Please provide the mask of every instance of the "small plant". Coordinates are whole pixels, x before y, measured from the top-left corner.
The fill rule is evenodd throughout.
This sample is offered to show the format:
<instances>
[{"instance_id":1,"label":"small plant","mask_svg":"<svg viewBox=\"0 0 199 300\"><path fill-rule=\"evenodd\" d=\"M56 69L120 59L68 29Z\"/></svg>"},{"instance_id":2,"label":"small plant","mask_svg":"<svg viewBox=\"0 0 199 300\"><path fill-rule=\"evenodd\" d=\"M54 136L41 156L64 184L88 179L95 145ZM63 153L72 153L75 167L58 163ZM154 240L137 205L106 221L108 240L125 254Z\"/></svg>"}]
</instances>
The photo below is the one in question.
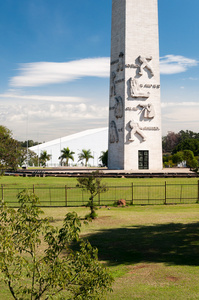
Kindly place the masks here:
<instances>
[{"instance_id":1,"label":"small plant","mask_svg":"<svg viewBox=\"0 0 199 300\"><path fill-rule=\"evenodd\" d=\"M3 202L0 203L0 277L8 287L12 296L15 300L58 299L85 299L104 299L104 293L111 290L111 286L112 278L107 271L98 261L97 249L92 248L89 242L79 238L81 223L79 218L76 213L68 213L65 218L61 230L52 226L47 218L40 218L42 211L38 208L39 200L34 194L24 191L18 194L18 199L20 206L18 210L7 208ZM73 250L71 246L74 242L78 242L78 250Z\"/></svg>"},{"instance_id":2,"label":"small plant","mask_svg":"<svg viewBox=\"0 0 199 300\"><path fill-rule=\"evenodd\" d=\"M90 208L90 214L86 216L86 218L95 219L97 216L96 212L97 208L97 207L94 202L94 197L103 192L106 192L108 189L105 184L102 184L101 181L102 179L99 177L100 173L99 171L95 171L97 172L93 172L87 177L79 177L77 180L78 182L77 186L89 192L90 194L89 200L86 206Z\"/></svg>"}]
</instances>

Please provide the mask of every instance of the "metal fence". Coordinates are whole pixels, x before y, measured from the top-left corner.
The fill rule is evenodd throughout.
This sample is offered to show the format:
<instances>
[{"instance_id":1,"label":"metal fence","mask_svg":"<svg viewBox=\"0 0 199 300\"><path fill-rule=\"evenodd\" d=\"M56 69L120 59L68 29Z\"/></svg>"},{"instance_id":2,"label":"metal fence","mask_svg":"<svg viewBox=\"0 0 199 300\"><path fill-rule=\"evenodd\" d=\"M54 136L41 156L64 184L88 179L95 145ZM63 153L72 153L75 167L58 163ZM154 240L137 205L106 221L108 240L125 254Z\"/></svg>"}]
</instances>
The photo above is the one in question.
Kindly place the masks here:
<instances>
[{"instance_id":1,"label":"metal fence","mask_svg":"<svg viewBox=\"0 0 199 300\"><path fill-rule=\"evenodd\" d=\"M128 205L143 205L166 204L190 204L199 202L199 180L198 183L192 184L170 184L166 183L158 185L141 185L132 183L130 186L110 186L107 191L98 195L94 199L95 203L99 206L115 204L119 199L124 199ZM45 207L74 207L83 206L87 204L89 197L89 193L76 186L72 187L66 186L57 187L47 186L40 186L34 185L28 188L38 196L40 200L40 206ZM4 201L9 206L18 207L17 194L25 188L21 187L11 187L2 185L0 199Z\"/></svg>"}]
</instances>

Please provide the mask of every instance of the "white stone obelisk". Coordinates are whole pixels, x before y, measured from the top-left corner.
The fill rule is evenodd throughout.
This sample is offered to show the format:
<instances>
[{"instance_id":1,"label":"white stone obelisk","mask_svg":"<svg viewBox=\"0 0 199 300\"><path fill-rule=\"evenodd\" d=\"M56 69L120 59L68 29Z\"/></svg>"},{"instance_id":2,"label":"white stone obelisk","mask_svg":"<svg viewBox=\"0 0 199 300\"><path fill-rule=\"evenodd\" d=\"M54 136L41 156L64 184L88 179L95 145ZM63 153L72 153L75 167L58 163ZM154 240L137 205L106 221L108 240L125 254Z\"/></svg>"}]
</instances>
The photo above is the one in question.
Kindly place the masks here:
<instances>
[{"instance_id":1,"label":"white stone obelisk","mask_svg":"<svg viewBox=\"0 0 199 300\"><path fill-rule=\"evenodd\" d=\"M159 50L158 15L157 0L112 0L112 22L111 45L110 93L109 110L109 134L108 169L134 170L134 171L143 169L154 170L162 170L162 145L161 122L160 91Z\"/></svg>"}]
</instances>

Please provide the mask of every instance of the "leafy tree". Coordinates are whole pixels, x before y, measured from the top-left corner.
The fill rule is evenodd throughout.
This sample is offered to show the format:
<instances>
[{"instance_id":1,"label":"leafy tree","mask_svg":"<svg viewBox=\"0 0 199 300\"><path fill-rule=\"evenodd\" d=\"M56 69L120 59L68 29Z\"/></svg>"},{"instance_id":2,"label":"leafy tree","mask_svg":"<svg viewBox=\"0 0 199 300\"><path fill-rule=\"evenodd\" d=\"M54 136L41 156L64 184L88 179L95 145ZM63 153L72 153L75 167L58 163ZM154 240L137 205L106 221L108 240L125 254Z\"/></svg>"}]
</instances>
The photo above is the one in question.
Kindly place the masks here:
<instances>
[{"instance_id":1,"label":"leafy tree","mask_svg":"<svg viewBox=\"0 0 199 300\"><path fill-rule=\"evenodd\" d=\"M180 137L180 142L186 139L195 139L199 140L199 133L196 133L192 131L188 130L184 131L182 130L178 133Z\"/></svg>"},{"instance_id":2,"label":"leafy tree","mask_svg":"<svg viewBox=\"0 0 199 300\"><path fill-rule=\"evenodd\" d=\"M78 183L77 187L78 186L84 190L88 191L90 194L89 200L87 204L87 205L90 209L90 214L85 217L89 218L94 219L97 217L96 210L97 208L94 202L94 197L103 192L105 192L108 190L105 184L102 184L101 181L102 179L98 176L100 175L99 171L95 171L97 172L93 172L87 177L82 177L77 178Z\"/></svg>"},{"instance_id":3,"label":"leafy tree","mask_svg":"<svg viewBox=\"0 0 199 300\"><path fill-rule=\"evenodd\" d=\"M180 136L177 132L177 134L173 132L168 132L167 136L164 136L162 139L162 144L163 152L166 153L171 153L176 146L177 146L180 141Z\"/></svg>"},{"instance_id":4,"label":"leafy tree","mask_svg":"<svg viewBox=\"0 0 199 300\"><path fill-rule=\"evenodd\" d=\"M69 159L72 159L70 160L74 161L74 156L72 155L76 153L72 151L71 152L68 146L67 148L63 148L63 150L61 150L62 155L58 158L61 159L61 166L64 159L66 160L66 166L68 166Z\"/></svg>"},{"instance_id":5,"label":"leafy tree","mask_svg":"<svg viewBox=\"0 0 199 300\"><path fill-rule=\"evenodd\" d=\"M20 147L27 148L27 146L30 147L38 145L42 144L41 143L36 141L35 143L33 140L30 140L26 141L19 141L20 145L22 146Z\"/></svg>"},{"instance_id":6,"label":"leafy tree","mask_svg":"<svg viewBox=\"0 0 199 300\"><path fill-rule=\"evenodd\" d=\"M108 150L106 151L102 151L102 154L99 158L99 159L102 163L102 165L107 167L108 165Z\"/></svg>"},{"instance_id":7,"label":"leafy tree","mask_svg":"<svg viewBox=\"0 0 199 300\"><path fill-rule=\"evenodd\" d=\"M192 151L188 150L185 150L183 151L184 155L184 159L186 162L188 167L192 168L190 169L194 169L198 168L198 162L194 156L194 153Z\"/></svg>"},{"instance_id":8,"label":"leafy tree","mask_svg":"<svg viewBox=\"0 0 199 300\"><path fill-rule=\"evenodd\" d=\"M79 238L81 223L76 213L68 213L60 229L53 227L47 218L41 218L41 211L39 207L38 197L34 194L22 190L18 195L18 199L20 206L18 210L7 208L5 204L1 202L0 209L0 275L9 289L12 296L15 300L58 299L75 299L104 299L104 294L111 289L111 285L112 279L105 268L98 262L97 249L92 248L89 242ZM74 242L78 242L76 251L72 246Z\"/></svg>"},{"instance_id":9,"label":"leafy tree","mask_svg":"<svg viewBox=\"0 0 199 300\"><path fill-rule=\"evenodd\" d=\"M51 156L49 153L48 155L46 150L43 150L40 155L39 159L43 167L45 167L48 160L49 161L51 157Z\"/></svg>"},{"instance_id":10,"label":"leafy tree","mask_svg":"<svg viewBox=\"0 0 199 300\"><path fill-rule=\"evenodd\" d=\"M3 126L0 126L0 169L2 170L7 169L16 170L18 167L20 156L21 155L19 143L14 139L12 138L12 134L10 130L7 128Z\"/></svg>"},{"instance_id":11,"label":"leafy tree","mask_svg":"<svg viewBox=\"0 0 199 300\"><path fill-rule=\"evenodd\" d=\"M83 161L85 158L85 165L86 167L90 158L95 158L91 155L91 151L90 149L88 150L82 149L82 152L78 154L78 159L79 157L78 161Z\"/></svg>"},{"instance_id":12,"label":"leafy tree","mask_svg":"<svg viewBox=\"0 0 199 300\"><path fill-rule=\"evenodd\" d=\"M193 152L196 157L199 153L199 140L195 139L192 139L188 138L190 139L185 139L176 146L173 150L173 154L178 152L179 151L189 150Z\"/></svg>"},{"instance_id":13,"label":"leafy tree","mask_svg":"<svg viewBox=\"0 0 199 300\"><path fill-rule=\"evenodd\" d=\"M182 151L180 151L176 153L172 156L172 160L174 164L176 164L180 163L184 161L184 152Z\"/></svg>"},{"instance_id":14,"label":"leafy tree","mask_svg":"<svg viewBox=\"0 0 199 300\"><path fill-rule=\"evenodd\" d=\"M28 153L27 154L27 149L25 148L21 148L21 153L19 161L19 165L21 166L25 163L28 162L29 167L30 166L34 166L32 165L37 166L38 164L38 156L35 152L30 150L31 149L28 149Z\"/></svg>"}]
</instances>

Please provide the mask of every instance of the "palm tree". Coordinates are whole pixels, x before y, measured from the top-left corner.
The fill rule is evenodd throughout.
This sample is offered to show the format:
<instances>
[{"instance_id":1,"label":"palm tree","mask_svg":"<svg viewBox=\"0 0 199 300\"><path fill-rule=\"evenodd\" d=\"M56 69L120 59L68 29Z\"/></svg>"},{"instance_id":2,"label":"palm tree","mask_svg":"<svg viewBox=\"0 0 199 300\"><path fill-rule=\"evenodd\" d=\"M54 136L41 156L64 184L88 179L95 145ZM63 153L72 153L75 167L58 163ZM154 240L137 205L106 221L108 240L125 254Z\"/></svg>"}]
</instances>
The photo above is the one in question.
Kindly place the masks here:
<instances>
[{"instance_id":1,"label":"palm tree","mask_svg":"<svg viewBox=\"0 0 199 300\"><path fill-rule=\"evenodd\" d=\"M103 167L106 166L107 168L108 164L108 150L106 151L102 151L102 153L100 157L99 158L99 159L102 163Z\"/></svg>"},{"instance_id":2,"label":"palm tree","mask_svg":"<svg viewBox=\"0 0 199 300\"><path fill-rule=\"evenodd\" d=\"M91 151L90 149L88 150L82 149L82 152L78 154L78 159L79 157L78 161L81 161L85 159L85 166L87 166L88 162L88 160L91 158L95 158L91 155Z\"/></svg>"},{"instance_id":3,"label":"palm tree","mask_svg":"<svg viewBox=\"0 0 199 300\"><path fill-rule=\"evenodd\" d=\"M47 166L46 165L46 162L50 160L51 156L49 153L48 155L46 150L45 150L41 152L39 159L41 162L43 167Z\"/></svg>"},{"instance_id":4,"label":"palm tree","mask_svg":"<svg viewBox=\"0 0 199 300\"><path fill-rule=\"evenodd\" d=\"M66 162L66 166L68 166L69 159L72 159L70 160L74 161L73 153L74 154L76 153L72 151L71 152L68 146L67 148L63 148L63 150L61 150L62 155L58 158L61 159L61 164L62 166L62 162L65 158Z\"/></svg>"}]
</instances>

